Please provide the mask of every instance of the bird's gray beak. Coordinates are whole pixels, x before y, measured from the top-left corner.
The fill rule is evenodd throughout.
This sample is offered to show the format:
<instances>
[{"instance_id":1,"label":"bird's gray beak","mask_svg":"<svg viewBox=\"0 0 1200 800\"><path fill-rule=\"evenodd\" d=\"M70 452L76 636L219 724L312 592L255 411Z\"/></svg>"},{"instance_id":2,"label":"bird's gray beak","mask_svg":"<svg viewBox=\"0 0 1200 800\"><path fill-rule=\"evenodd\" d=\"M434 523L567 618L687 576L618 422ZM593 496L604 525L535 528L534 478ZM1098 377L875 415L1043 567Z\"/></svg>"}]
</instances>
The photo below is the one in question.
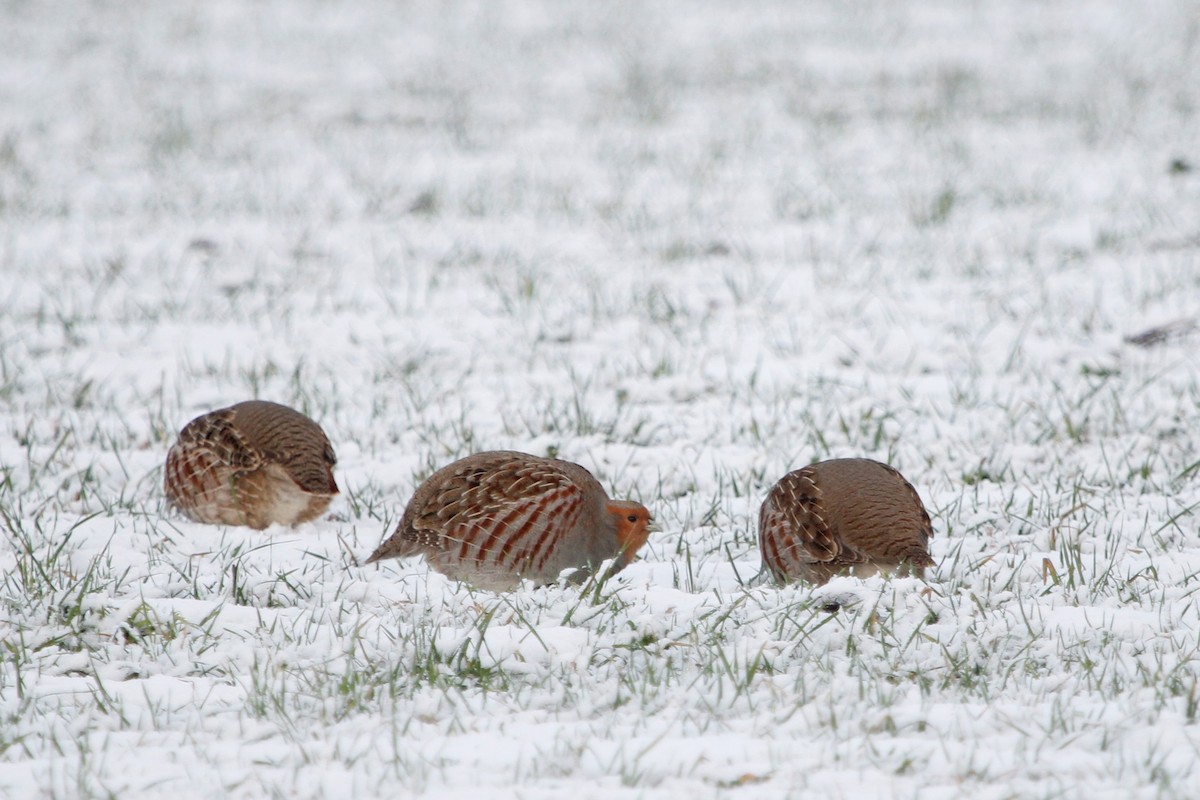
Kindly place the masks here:
<instances>
[{"instance_id":1,"label":"bird's gray beak","mask_svg":"<svg viewBox=\"0 0 1200 800\"><path fill-rule=\"evenodd\" d=\"M653 518L649 518L647 525L647 533L657 533L662 531L662 526Z\"/></svg>"}]
</instances>

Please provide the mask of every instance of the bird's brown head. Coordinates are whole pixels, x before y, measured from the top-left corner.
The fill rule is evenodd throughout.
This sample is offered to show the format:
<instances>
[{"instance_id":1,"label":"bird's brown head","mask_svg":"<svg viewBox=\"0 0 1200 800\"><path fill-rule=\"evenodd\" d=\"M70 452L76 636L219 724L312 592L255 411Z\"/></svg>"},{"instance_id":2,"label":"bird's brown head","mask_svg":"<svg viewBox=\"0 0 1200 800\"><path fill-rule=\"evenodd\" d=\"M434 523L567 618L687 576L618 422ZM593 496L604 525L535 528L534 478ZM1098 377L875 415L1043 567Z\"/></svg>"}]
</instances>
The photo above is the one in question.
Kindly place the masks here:
<instances>
[{"instance_id":1,"label":"bird's brown head","mask_svg":"<svg viewBox=\"0 0 1200 800\"><path fill-rule=\"evenodd\" d=\"M631 562L639 549L645 545L650 533L657 529L652 516L646 507L639 503L628 501L610 501L605 508L614 518L616 527L616 536L621 549L621 557L624 563Z\"/></svg>"}]
</instances>

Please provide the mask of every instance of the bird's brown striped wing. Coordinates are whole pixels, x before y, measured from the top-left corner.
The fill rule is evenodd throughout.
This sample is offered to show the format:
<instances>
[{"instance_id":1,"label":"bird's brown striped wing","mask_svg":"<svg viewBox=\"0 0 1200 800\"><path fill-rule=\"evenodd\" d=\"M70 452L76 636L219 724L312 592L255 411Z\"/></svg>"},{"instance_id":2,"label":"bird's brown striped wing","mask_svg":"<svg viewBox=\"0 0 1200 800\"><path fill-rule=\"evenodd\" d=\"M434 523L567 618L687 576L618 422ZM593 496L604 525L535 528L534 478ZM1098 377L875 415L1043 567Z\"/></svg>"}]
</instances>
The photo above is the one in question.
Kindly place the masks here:
<instances>
[{"instance_id":1,"label":"bird's brown striped wing","mask_svg":"<svg viewBox=\"0 0 1200 800\"><path fill-rule=\"evenodd\" d=\"M759 524L759 542L763 563L778 581L784 582L805 576L815 565L846 566L863 563L867 560L865 555L845 547L832 521L825 518L820 490L815 481L815 474L809 467L789 473L772 488L762 506Z\"/></svg>"},{"instance_id":2,"label":"bird's brown striped wing","mask_svg":"<svg viewBox=\"0 0 1200 800\"><path fill-rule=\"evenodd\" d=\"M246 499L236 497L236 476L259 468L263 461L262 452L249 445L233 424L234 413L227 408L198 417L183 428L177 441L169 451L164 476L164 491L170 504L192 519L203 522L241 524L232 509Z\"/></svg>"},{"instance_id":3,"label":"bird's brown striped wing","mask_svg":"<svg viewBox=\"0 0 1200 800\"><path fill-rule=\"evenodd\" d=\"M490 573L504 573L529 577L552 579L554 575L545 575L544 571L555 556L560 556L562 548L573 548L572 535L583 508L582 494L574 486L565 486L511 499L467 518L462 518L436 531L437 551L427 555L441 566L460 565L459 572L480 570Z\"/></svg>"},{"instance_id":4,"label":"bird's brown striped wing","mask_svg":"<svg viewBox=\"0 0 1200 800\"><path fill-rule=\"evenodd\" d=\"M411 530L426 544L428 556L442 564L476 565L491 571L501 570L530 575L539 573L559 548L571 545L572 534L583 510L585 496L580 487L560 472L536 462L513 461L500 468L470 470L447 481L412 519Z\"/></svg>"},{"instance_id":5,"label":"bird's brown striped wing","mask_svg":"<svg viewBox=\"0 0 1200 800\"><path fill-rule=\"evenodd\" d=\"M577 530L588 501L587 491L554 461L519 453L505 451L473 455L434 473L414 494L396 531L375 550L365 563L423 554L436 569L454 578L494 586L514 582L520 577L545 578L554 565L573 556L571 549L585 547Z\"/></svg>"},{"instance_id":6,"label":"bird's brown striped wing","mask_svg":"<svg viewBox=\"0 0 1200 800\"><path fill-rule=\"evenodd\" d=\"M255 400L239 403L226 410L234 413L230 420L230 426L245 450L256 452L261 460L275 462L281 465L292 479L303 491L316 494L338 494L338 489L331 470L338 463L333 448L322 428L315 422L296 410L276 403Z\"/></svg>"},{"instance_id":7,"label":"bird's brown striped wing","mask_svg":"<svg viewBox=\"0 0 1200 800\"><path fill-rule=\"evenodd\" d=\"M249 441L234 423L236 412L232 409L227 408L205 414L193 420L184 427L179 436L179 444L189 450L201 450L211 452L219 461L237 469L247 471L256 469L262 465L264 458L262 449Z\"/></svg>"}]
</instances>

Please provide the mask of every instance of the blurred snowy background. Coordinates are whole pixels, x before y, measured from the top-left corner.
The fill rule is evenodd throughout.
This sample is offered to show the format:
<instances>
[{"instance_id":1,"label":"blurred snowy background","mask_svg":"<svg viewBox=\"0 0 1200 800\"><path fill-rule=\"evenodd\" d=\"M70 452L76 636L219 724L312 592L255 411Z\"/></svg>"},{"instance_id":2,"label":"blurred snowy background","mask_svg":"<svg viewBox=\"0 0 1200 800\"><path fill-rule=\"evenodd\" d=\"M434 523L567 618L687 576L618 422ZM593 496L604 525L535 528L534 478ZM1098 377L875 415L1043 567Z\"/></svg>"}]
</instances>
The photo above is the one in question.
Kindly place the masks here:
<instances>
[{"instance_id":1,"label":"blurred snowy background","mask_svg":"<svg viewBox=\"0 0 1200 800\"><path fill-rule=\"evenodd\" d=\"M1200 8L1193 2L660 2L0 2L0 797L716 797L1194 797L1200 741L1200 371L1200 133ZM471 592L413 562L356 565L393 527L418 480L454 457L493 447L559 455L590 467L614 495L642 499L664 525L638 562L596 595L552 587L501 596ZM764 490L786 471L820 458L853 454L889 460L909 476L935 517L931 581L839 580L826 589L761 585L753 531ZM329 518L291 530L200 527L166 511L159 486L167 446L196 414L252 396L289 403L318 419L337 446L343 494ZM1164 341L1142 348L1124 337L1181 320ZM819 609L830 592L861 601L832 617Z\"/></svg>"}]
</instances>

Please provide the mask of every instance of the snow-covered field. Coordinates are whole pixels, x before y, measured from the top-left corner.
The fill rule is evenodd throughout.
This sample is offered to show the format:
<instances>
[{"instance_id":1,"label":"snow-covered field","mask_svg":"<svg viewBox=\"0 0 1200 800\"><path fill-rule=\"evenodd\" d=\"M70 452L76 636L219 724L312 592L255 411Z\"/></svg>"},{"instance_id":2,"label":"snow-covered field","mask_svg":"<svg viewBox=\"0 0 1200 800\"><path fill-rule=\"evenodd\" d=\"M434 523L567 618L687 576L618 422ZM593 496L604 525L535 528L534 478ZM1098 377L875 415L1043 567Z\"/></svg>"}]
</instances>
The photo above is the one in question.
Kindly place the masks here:
<instances>
[{"instance_id":1,"label":"snow-covered field","mask_svg":"<svg viewBox=\"0 0 1200 800\"><path fill-rule=\"evenodd\" d=\"M0 0L0 798L40 797L849 798L1197 797L1200 772L1200 333L1185 322L1200 315L1200 9L1195 2L689 2L31 2ZM455 585L416 561L357 565L393 527L416 483L441 463L493 447L561 455L592 468L612 494L644 501L664 526L635 565L596 592L554 587L494 596ZM927 580L838 579L822 590L757 581L756 516L765 489L791 467L845 454L887 459L909 476L934 516L936 568ZM260 532L189 524L163 506L160 468L173 435L196 414L253 396L289 403L319 420L337 446L342 494L328 519ZM1165 341L1141 348L1124 337L1180 319ZM830 597L857 601L834 615L820 609Z\"/></svg>"}]
</instances>

